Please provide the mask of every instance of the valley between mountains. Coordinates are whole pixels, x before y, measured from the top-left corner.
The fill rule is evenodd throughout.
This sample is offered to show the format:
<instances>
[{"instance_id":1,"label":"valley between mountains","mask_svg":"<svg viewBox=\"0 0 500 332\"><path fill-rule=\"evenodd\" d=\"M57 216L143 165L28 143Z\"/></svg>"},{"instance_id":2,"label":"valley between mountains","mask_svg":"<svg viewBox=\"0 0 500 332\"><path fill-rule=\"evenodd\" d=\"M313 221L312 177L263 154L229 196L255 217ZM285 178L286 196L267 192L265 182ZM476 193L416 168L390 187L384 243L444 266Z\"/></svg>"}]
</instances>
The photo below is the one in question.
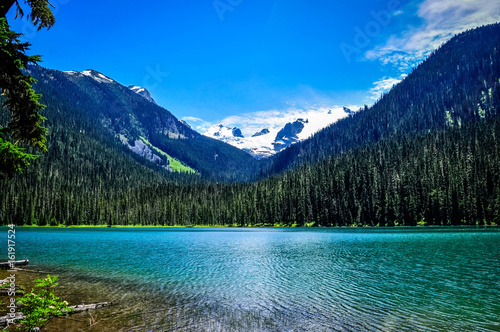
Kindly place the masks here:
<instances>
[{"instance_id":1,"label":"valley between mountains","mask_svg":"<svg viewBox=\"0 0 500 332\"><path fill-rule=\"evenodd\" d=\"M461 33L436 50L372 106L356 110L341 108L329 110L318 119L297 119L277 131L265 128L245 138L240 129L216 125L202 135L157 104L147 90L136 86L124 86L104 74L92 70L64 72L35 66L26 71L38 80L34 87L46 105L49 151L34 162L31 168L10 180L0 180L0 216L5 223L40 225L201 225L266 226L457 225L497 224L500 213L500 145L499 141L500 75L500 24L492 24ZM5 111L0 118L2 123L9 119Z\"/></svg>"}]
</instances>

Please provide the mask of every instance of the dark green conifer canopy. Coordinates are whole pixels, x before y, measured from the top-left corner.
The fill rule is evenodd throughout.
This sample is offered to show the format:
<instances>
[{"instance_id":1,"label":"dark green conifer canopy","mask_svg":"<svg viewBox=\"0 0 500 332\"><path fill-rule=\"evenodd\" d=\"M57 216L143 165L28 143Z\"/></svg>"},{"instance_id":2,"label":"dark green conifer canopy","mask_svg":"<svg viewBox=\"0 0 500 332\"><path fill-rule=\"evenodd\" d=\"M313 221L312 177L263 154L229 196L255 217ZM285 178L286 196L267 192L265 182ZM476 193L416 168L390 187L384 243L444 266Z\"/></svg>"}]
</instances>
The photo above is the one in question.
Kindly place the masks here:
<instances>
[{"instance_id":1,"label":"dark green conifer canopy","mask_svg":"<svg viewBox=\"0 0 500 332\"><path fill-rule=\"evenodd\" d=\"M23 71L27 68L28 64L35 64L41 61L39 55L30 56L26 54L30 46L29 42L20 42L21 34L11 30L6 17L11 8L16 8L16 18L25 16L25 11L17 0L5 0L0 5L0 83L2 108L8 110L11 116L9 123L4 128L0 123L0 176L11 175L20 172L29 165L30 160L36 159L36 155L25 153L23 149L17 146L21 143L27 144L46 152L46 139L47 129L43 127L42 122L46 119L39 113L46 107L38 101L42 95L37 95L31 86L36 80L30 75L25 75ZM56 22L50 8L51 4L45 0L26 0L25 4L32 11L26 16L39 30L43 28L49 29Z\"/></svg>"}]
</instances>

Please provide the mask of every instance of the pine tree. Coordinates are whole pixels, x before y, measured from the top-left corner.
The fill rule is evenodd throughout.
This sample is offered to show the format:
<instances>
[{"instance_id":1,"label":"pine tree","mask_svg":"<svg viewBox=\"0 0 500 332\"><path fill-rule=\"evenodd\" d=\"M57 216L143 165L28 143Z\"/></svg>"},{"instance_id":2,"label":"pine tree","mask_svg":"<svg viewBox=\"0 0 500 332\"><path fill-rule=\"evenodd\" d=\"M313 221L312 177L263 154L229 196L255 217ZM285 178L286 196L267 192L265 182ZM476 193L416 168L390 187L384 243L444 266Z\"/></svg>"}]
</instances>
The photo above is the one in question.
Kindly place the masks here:
<instances>
[{"instance_id":1,"label":"pine tree","mask_svg":"<svg viewBox=\"0 0 500 332\"><path fill-rule=\"evenodd\" d=\"M40 62L40 55L30 56L26 54L30 47L29 43L20 41L21 34L11 30L6 17L9 10L16 5L16 17L24 17L24 12L18 1L14 0L3 1L0 7L0 87L2 91L3 107L10 111L11 117L7 127L0 126L0 176L10 176L21 171L29 165L31 160L36 159L36 155L26 153L17 144L26 143L42 151L47 151L46 140L47 129L43 127L42 122L46 119L39 113L46 107L38 101L41 96L36 94L32 87L35 80L31 75L24 75L23 71L28 65ZM49 29L55 22L47 0L25 0L32 12L27 16L39 30L43 28ZM15 142L10 142L9 138Z\"/></svg>"}]
</instances>

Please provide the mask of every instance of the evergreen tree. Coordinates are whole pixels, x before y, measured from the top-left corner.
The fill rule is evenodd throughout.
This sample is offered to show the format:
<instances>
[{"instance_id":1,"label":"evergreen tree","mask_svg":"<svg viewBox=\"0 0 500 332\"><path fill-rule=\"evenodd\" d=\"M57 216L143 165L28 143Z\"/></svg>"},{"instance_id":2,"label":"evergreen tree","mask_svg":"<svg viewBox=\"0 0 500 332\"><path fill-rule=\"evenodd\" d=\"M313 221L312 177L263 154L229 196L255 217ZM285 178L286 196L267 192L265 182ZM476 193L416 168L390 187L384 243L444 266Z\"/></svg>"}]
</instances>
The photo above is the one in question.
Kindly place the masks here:
<instances>
[{"instance_id":1,"label":"evergreen tree","mask_svg":"<svg viewBox=\"0 0 500 332\"><path fill-rule=\"evenodd\" d=\"M39 112L46 107L39 102L41 96L36 94L31 85L36 81L29 75L24 75L23 71L29 63L34 64L40 62L40 55L30 56L26 54L30 47L29 43L20 41L21 34L11 30L6 17L9 10L16 5L16 17L24 17L24 12L18 1L14 0L3 1L0 7L0 89L2 90L3 108L9 109L11 117L7 127L0 126L0 175L12 175L23 170L37 156L25 152L17 144L26 143L42 151L46 151L46 137L47 129L41 125L45 119ZM27 16L39 30L43 28L49 29L56 22L49 6L49 2L45 0L25 0L32 12ZM9 142L10 137L15 143Z\"/></svg>"}]
</instances>

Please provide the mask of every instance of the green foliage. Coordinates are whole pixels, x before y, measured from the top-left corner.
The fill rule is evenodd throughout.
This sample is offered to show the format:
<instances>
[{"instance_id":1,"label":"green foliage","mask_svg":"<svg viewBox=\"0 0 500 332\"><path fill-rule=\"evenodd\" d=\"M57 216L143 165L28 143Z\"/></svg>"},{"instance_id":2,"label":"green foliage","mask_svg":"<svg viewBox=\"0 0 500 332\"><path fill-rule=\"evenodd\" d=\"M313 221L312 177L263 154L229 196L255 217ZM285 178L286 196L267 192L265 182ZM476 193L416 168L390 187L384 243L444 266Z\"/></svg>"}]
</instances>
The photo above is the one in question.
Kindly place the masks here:
<instances>
[{"instance_id":1,"label":"green foliage","mask_svg":"<svg viewBox=\"0 0 500 332\"><path fill-rule=\"evenodd\" d=\"M0 131L0 177L5 176L10 177L17 173L22 173L23 169L29 166L30 162L39 156L36 155L25 153L23 148L19 148L10 142L3 140L2 134Z\"/></svg>"},{"instance_id":2,"label":"green foliage","mask_svg":"<svg viewBox=\"0 0 500 332\"><path fill-rule=\"evenodd\" d=\"M450 127L454 126L453 125L453 121L450 111L446 110L445 113L446 120L446 124Z\"/></svg>"},{"instance_id":3,"label":"green foliage","mask_svg":"<svg viewBox=\"0 0 500 332\"><path fill-rule=\"evenodd\" d=\"M21 34L11 31L5 18L0 18L0 85L5 101L2 107L9 110L11 114L8 130L12 137L19 142L28 143L42 150L46 150L45 141L46 128L41 126L41 122L45 120L39 113L45 106L39 102L40 95L37 95L31 87L35 80L32 76L23 74L22 70L30 63L36 63L40 61L40 56L28 56L24 53L29 49L29 43L21 43L19 38Z\"/></svg>"},{"instance_id":4,"label":"green foliage","mask_svg":"<svg viewBox=\"0 0 500 332\"><path fill-rule=\"evenodd\" d=\"M41 96L32 89L32 84L37 81L30 75L24 75L23 70L30 64L37 64L40 60L40 55L30 56L26 54L30 47L29 43L19 41L22 34L12 31L5 16L9 9L15 4L17 8L17 16L23 16L24 12L17 1L4 1L0 7L0 87L4 100L2 107L10 112L11 116L7 128L0 127L0 174L10 176L21 171L29 165L31 160L36 159L35 155L23 153L23 149L17 147L17 143L25 143L46 152L46 139L47 129L40 124L47 119L39 113L46 107L38 101ZM34 25L38 26L38 30L51 27L55 22L47 0L26 0L27 5L32 9L28 17ZM8 132L15 142L14 144L7 141L5 136Z\"/></svg>"},{"instance_id":5,"label":"green foliage","mask_svg":"<svg viewBox=\"0 0 500 332\"><path fill-rule=\"evenodd\" d=\"M166 157L168 161L170 166L174 172L182 173L195 174L196 172L195 170L188 166L183 163L177 159L172 157L163 151L158 148L154 146L145 138L141 136L140 139L147 145L155 151L161 155Z\"/></svg>"},{"instance_id":6,"label":"green foliage","mask_svg":"<svg viewBox=\"0 0 500 332\"><path fill-rule=\"evenodd\" d=\"M57 226L58 224L57 219L56 221L55 217L52 217L50 221L50 224L48 225L53 226Z\"/></svg>"},{"instance_id":7,"label":"green foliage","mask_svg":"<svg viewBox=\"0 0 500 332\"><path fill-rule=\"evenodd\" d=\"M53 7L48 0L25 0L26 5L32 10L28 15L28 19L32 22L32 24L38 27L38 31L44 28L50 29L55 23L55 19L51 10L49 6ZM12 6L16 5L16 18L24 16L24 12L21 6L17 0L4 0L0 6L0 17L4 17Z\"/></svg>"},{"instance_id":8,"label":"green foliage","mask_svg":"<svg viewBox=\"0 0 500 332\"><path fill-rule=\"evenodd\" d=\"M232 184L203 182L183 183L182 176L167 178L144 167L132 166L135 160L112 149L106 149L78 134L67 135L64 141L57 131L57 141L67 142L50 148L47 157L20 177L0 183L0 207L2 223L24 224L31 220L39 220L40 225L50 224L53 218L60 223L80 225L113 225L154 225L159 222L166 226L200 225L309 226L369 226L384 225L416 226L424 220L429 225L473 225L484 220L499 224L500 218L500 119L496 118L432 133L383 142L329 158L313 166L307 165L258 182L246 184Z\"/></svg>"},{"instance_id":9,"label":"green foliage","mask_svg":"<svg viewBox=\"0 0 500 332\"><path fill-rule=\"evenodd\" d=\"M76 89L72 89L65 74L36 67L30 69L41 82L50 74L50 84L37 84L36 88L43 92L51 128L49 150L45 158L34 161L34 167L11 181L0 181L0 222L20 224L35 220L41 225L49 225L52 218L66 225L198 225L304 226L314 220L317 226L415 226L424 220L429 225L474 225L483 223L498 224L500 219L500 83L497 79L500 75L500 24L473 33L468 32L434 54L430 60L413 72L409 80L394 89L374 106L313 137L309 143L292 145L291 153L299 151L303 159L295 168L253 183L219 183L206 181L202 177L168 173L159 166L151 165L130 152L127 147L116 143L116 133L101 125L101 114L111 119L109 124L132 131L131 136L141 137L140 131L147 131L152 144L173 157L194 162L190 165L201 172L223 175L225 179L243 179L252 166L243 171L234 165L246 160L229 148L224 152L219 142L201 137L174 140L154 133L154 122L167 112L137 96L121 94L120 87L109 84L108 90L130 99L128 110L117 106L102 109L113 101L104 90L92 90L95 84L82 84ZM120 123L128 121L130 111L143 123L151 122L141 130ZM455 125L452 129L446 125L445 112L448 108ZM286 152L278 157L283 163L273 170L287 168ZM214 151L219 151L222 157L213 163L208 162ZM477 104L489 105L482 119ZM99 95L103 101L92 99L91 95ZM463 72L456 72L457 60ZM180 127L186 137L189 129ZM175 118L165 116L165 123ZM129 109L134 103L141 107Z\"/></svg>"},{"instance_id":10,"label":"green foliage","mask_svg":"<svg viewBox=\"0 0 500 332\"><path fill-rule=\"evenodd\" d=\"M18 301L24 303L19 309L25 316L21 321L20 319L21 326L18 330L27 332L31 331L35 328L42 328L47 323L51 316L56 316L67 315L72 309L68 308L68 303L64 301L60 301L60 298L55 295L54 289L58 284L56 282L59 276L53 276L47 275L47 277L43 279L35 279L35 287L39 293L35 293L36 289L32 289L30 293L25 293Z\"/></svg>"}]
</instances>

